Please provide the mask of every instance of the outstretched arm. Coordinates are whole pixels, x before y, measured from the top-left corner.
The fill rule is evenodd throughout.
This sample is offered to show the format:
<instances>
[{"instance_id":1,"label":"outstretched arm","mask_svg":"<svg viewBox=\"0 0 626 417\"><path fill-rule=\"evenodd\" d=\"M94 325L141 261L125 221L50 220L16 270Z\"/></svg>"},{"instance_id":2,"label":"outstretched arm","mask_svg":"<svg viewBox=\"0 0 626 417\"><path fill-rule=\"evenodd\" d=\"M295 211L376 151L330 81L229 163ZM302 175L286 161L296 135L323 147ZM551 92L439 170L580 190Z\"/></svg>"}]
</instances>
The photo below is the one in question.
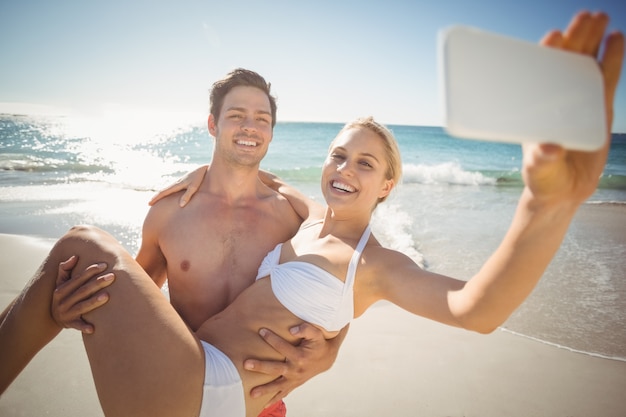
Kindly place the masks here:
<instances>
[{"instance_id":1,"label":"outstretched arm","mask_svg":"<svg viewBox=\"0 0 626 417\"><path fill-rule=\"evenodd\" d=\"M501 245L483 267L475 279L470 280L463 291L470 294L457 301L460 316L464 316L466 311L473 311L467 318L471 324L481 330L490 330L504 321L531 292L559 248L576 210L595 190L605 165L610 146L614 96L617 86L624 54L624 36L620 33L611 33L606 37L603 56L597 60L604 78L607 126L605 147L596 152L569 151L555 145L534 145L524 146L524 158L523 173L525 187L512 223ZM542 41L543 45L564 49L596 57L601 47L609 19L605 14L583 12L576 15L565 32L554 31L547 34ZM471 300L480 295L484 301L477 305ZM496 320L483 322L482 317L491 317ZM477 322L472 322L471 317L479 318Z\"/></svg>"},{"instance_id":2,"label":"outstretched arm","mask_svg":"<svg viewBox=\"0 0 626 417\"><path fill-rule=\"evenodd\" d=\"M475 276L466 283L428 273L415 271L401 262L388 260L389 268L395 268L396 275L389 280L395 283L386 288L385 297L411 311L450 324L485 333L492 331L504 322L532 291L559 248L578 207L595 191L609 151L613 113L613 101L624 55L624 36L620 33L611 33L605 39L603 55L597 59L604 79L607 125L606 142L602 149L595 152L570 151L554 145L524 145L523 176L525 183L512 223L500 245ZM609 17L601 13L582 12L574 18L565 32L552 31L542 41L543 45L564 49L596 57L601 47Z\"/></svg>"}]
</instances>

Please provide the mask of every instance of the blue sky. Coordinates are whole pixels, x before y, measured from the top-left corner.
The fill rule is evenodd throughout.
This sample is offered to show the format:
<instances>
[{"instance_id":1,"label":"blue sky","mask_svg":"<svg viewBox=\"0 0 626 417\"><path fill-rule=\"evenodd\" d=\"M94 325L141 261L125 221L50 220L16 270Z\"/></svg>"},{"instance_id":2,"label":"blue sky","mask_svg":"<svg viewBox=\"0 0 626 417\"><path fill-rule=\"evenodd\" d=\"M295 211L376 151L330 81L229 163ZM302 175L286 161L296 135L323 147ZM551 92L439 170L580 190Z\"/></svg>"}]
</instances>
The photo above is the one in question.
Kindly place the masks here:
<instances>
[{"instance_id":1,"label":"blue sky","mask_svg":"<svg viewBox=\"0 0 626 417\"><path fill-rule=\"evenodd\" d=\"M583 8L608 11L612 18L611 27L626 31L626 1L530 0L526 1L486 0L464 1L270 1L105 1L41 1L26 0L0 2L0 112L97 112L105 108L136 110L151 114L186 114L203 119L207 113L208 90L213 82L234 67L246 67L257 71L271 81L279 106L278 121L321 121L344 122L356 116L373 115L382 122L394 124L437 125L441 123L437 75L437 31L452 24L464 24L535 42L550 28L563 28L575 12ZM626 132L626 76L622 75L617 101L615 131Z\"/></svg>"}]
</instances>

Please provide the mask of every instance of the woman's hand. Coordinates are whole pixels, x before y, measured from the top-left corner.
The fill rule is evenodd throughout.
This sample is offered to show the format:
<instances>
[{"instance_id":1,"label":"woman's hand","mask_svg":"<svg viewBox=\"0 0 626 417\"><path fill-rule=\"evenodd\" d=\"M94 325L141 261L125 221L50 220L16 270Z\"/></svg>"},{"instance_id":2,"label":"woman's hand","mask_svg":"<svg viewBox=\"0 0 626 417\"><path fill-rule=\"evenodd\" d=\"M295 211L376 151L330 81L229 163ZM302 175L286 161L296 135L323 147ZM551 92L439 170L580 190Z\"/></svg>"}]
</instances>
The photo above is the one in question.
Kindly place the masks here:
<instances>
[{"instance_id":1,"label":"woman's hand","mask_svg":"<svg viewBox=\"0 0 626 417\"><path fill-rule=\"evenodd\" d=\"M591 56L597 60L604 80L607 126L607 136L605 144L600 150L593 152L570 151L556 145L542 144L532 144L524 145L524 159L523 174L526 185L534 200L539 204L569 202L577 206L587 199L595 190L604 168L610 145L614 95L618 84L624 53L624 35L618 32L612 33L605 37L605 33L609 20L608 16L602 13L581 12L573 18L565 32L555 31L549 32L541 41L542 45L566 50ZM604 49L602 56L598 57L600 49Z\"/></svg>"},{"instance_id":2,"label":"woman's hand","mask_svg":"<svg viewBox=\"0 0 626 417\"><path fill-rule=\"evenodd\" d=\"M174 193L185 190L185 192L180 199L179 203L180 207L184 207L198 190L203 180L209 165L204 165L187 174L183 177L179 179L174 183L164 189L161 190L150 200L149 205L154 205L159 200Z\"/></svg>"}]
</instances>

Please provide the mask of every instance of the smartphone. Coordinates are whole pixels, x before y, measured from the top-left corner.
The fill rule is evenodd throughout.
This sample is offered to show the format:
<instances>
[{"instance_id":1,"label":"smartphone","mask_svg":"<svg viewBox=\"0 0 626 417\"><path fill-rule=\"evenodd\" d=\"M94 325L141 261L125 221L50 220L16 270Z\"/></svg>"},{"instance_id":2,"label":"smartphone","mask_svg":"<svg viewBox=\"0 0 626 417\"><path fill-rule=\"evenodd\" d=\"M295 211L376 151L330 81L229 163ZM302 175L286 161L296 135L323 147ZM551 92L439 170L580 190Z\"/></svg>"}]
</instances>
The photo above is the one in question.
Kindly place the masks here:
<instances>
[{"instance_id":1,"label":"smartphone","mask_svg":"<svg viewBox=\"0 0 626 417\"><path fill-rule=\"evenodd\" d=\"M547 47L465 26L453 26L439 32L439 52L440 91L443 105L444 127L450 135L463 138L518 143L533 142L558 144L568 149L588 151L599 149L605 142L607 133L603 81L599 66L594 59L588 56Z\"/></svg>"}]
</instances>

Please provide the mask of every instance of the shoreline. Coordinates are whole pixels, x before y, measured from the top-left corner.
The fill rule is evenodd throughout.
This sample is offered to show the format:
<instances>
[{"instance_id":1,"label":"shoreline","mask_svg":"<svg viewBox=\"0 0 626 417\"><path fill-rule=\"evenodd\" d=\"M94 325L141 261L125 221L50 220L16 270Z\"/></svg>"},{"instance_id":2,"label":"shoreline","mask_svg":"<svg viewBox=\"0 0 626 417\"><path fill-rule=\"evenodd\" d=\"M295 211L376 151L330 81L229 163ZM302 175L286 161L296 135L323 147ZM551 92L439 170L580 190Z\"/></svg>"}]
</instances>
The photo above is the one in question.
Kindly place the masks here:
<instances>
[{"instance_id":1,"label":"shoreline","mask_svg":"<svg viewBox=\"0 0 626 417\"><path fill-rule=\"evenodd\" d=\"M626 389L626 362L596 357L548 345L504 330L484 336L445 326L406 313L394 306L380 303L353 322L334 367L329 371L316 377L287 397L288 416L325 416L329 415L354 416L386 415L407 416L456 416L465 415L526 417L530 415L579 416L600 415L607 417L626 415L626 407L622 394ZM102 415L79 332L66 330L38 354L0 399L0 414L7 417L35 415L97 416ZM4 307L22 288L41 262L52 245L52 240L18 235L0 234L0 269L2 273L0 300Z\"/></svg>"},{"instance_id":2,"label":"shoreline","mask_svg":"<svg viewBox=\"0 0 626 417\"><path fill-rule=\"evenodd\" d=\"M577 349L564 345L548 341L532 336L528 335L503 327L499 327L498 330L504 332L511 334L517 337L525 338L544 345L563 350L569 352L587 356L595 358L626 363L626 358L621 357L617 356L610 356L599 353L581 350Z\"/></svg>"}]
</instances>

